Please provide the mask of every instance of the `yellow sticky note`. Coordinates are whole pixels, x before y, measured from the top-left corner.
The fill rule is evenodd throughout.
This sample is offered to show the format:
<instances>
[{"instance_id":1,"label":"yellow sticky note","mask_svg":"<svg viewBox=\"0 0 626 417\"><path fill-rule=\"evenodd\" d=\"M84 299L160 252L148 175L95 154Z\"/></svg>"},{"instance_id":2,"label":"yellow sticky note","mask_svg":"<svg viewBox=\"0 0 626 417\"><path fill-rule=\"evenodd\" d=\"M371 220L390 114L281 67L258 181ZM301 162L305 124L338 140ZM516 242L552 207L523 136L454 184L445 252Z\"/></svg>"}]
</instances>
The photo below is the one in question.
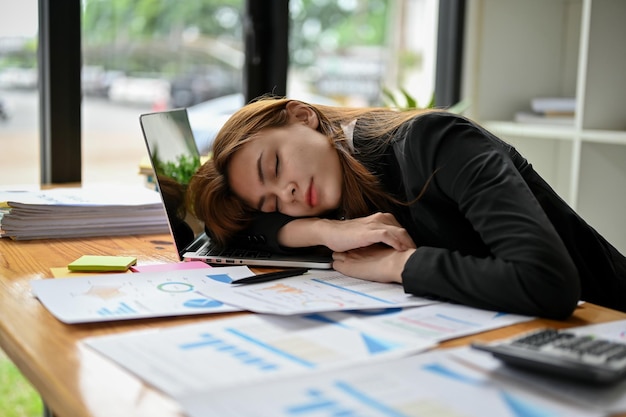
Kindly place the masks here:
<instances>
[{"instance_id":1,"label":"yellow sticky note","mask_svg":"<svg viewBox=\"0 0 626 417\"><path fill-rule=\"evenodd\" d=\"M102 272L107 271L126 271L132 265L136 264L137 260L135 257L125 256L114 256L92 255L84 255L72 262L67 266L70 271L98 271Z\"/></svg>"},{"instance_id":2,"label":"yellow sticky note","mask_svg":"<svg viewBox=\"0 0 626 417\"><path fill-rule=\"evenodd\" d=\"M132 273L131 268L126 271L72 271L65 267L49 267L53 279L54 278L68 278L86 276L106 276L106 274Z\"/></svg>"}]
</instances>

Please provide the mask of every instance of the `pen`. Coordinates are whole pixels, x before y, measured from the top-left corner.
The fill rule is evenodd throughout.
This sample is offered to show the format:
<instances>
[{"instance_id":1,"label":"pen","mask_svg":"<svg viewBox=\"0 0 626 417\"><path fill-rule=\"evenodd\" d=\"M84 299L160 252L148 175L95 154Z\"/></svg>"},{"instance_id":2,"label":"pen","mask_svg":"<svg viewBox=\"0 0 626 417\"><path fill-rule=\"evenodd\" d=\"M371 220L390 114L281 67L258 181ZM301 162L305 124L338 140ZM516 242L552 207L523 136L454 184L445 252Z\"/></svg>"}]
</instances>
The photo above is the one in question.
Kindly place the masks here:
<instances>
[{"instance_id":1,"label":"pen","mask_svg":"<svg viewBox=\"0 0 626 417\"><path fill-rule=\"evenodd\" d=\"M261 274L239 279L232 281L231 284L248 284L265 282L283 278L296 276L301 275L305 273L310 269L307 268L295 268L291 269L280 271Z\"/></svg>"}]
</instances>

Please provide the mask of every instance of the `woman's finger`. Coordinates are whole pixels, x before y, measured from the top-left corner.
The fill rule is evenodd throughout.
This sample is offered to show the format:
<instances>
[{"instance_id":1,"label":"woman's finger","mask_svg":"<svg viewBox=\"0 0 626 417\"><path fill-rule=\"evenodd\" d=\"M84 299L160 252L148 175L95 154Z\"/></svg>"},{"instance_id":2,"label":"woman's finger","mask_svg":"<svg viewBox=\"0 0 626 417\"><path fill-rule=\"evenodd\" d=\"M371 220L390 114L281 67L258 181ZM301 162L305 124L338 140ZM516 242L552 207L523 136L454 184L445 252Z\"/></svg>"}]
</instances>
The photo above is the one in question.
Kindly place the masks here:
<instances>
[{"instance_id":1,"label":"woman's finger","mask_svg":"<svg viewBox=\"0 0 626 417\"><path fill-rule=\"evenodd\" d=\"M376 243L380 242L392 247L397 250L402 251L412 248L415 248L415 244L406 230L402 227L388 226L387 228L379 230L379 236L376 242L371 243Z\"/></svg>"}]
</instances>

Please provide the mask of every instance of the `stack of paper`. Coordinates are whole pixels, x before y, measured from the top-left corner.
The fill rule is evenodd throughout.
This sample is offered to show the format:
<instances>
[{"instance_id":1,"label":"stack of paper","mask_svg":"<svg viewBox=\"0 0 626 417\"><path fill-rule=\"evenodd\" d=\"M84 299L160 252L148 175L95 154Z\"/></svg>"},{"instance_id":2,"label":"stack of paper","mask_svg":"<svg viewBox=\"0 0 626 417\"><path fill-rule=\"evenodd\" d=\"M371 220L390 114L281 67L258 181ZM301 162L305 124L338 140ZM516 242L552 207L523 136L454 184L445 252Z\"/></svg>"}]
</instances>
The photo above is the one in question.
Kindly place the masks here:
<instances>
[{"instance_id":1,"label":"stack of paper","mask_svg":"<svg viewBox=\"0 0 626 417\"><path fill-rule=\"evenodd\" d=\"M106 236L160 233L167 233L168 227L167 220L160 196L157 192L139 186L133 187L115 185L100 185L80 188L59 188L47 190L27 191L0 191L0 236L19 240L51 238Z\"/></svg>"}]
</instances>

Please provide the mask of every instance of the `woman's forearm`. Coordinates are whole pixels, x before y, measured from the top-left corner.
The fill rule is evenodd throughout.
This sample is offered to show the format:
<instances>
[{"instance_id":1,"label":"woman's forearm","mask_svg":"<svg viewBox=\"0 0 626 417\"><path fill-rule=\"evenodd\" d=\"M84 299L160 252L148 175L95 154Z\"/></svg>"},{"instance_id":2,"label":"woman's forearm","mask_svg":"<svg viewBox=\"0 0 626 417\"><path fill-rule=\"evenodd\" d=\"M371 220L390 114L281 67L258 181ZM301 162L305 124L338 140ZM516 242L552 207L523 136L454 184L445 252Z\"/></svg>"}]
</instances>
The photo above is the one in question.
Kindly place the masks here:
<instances>
[{"instance_id":1,"label":"woman's forearm","mask_svg":"<svg viewBox=\"0 0 626 417\"><path fill-rule=\"evenodd\" d=\"M278 233L278 241L281 246L294 248L316 246L322 245L327 247L325 237L330 230L332 220L320 218L300 218L289 222L282 227Z\"/></svg>"},{"instance_id":2,"label":"woman's forearm","mask_svg":"<svg viewBox=\"0 0 626 417\"><path fill-rule=\"evenodd\" d=\"M334 220L322 218L301 218L291 221L283 226L278 232L278 241L281 246L288 247L305 247L323 245L336 252L341 252L364 247L379 243L383 243L397 250L402 251L416 247L406 230L400 225L391 213L375 213L364 217L346 220Z\"/></svg>"}]
</instances>

